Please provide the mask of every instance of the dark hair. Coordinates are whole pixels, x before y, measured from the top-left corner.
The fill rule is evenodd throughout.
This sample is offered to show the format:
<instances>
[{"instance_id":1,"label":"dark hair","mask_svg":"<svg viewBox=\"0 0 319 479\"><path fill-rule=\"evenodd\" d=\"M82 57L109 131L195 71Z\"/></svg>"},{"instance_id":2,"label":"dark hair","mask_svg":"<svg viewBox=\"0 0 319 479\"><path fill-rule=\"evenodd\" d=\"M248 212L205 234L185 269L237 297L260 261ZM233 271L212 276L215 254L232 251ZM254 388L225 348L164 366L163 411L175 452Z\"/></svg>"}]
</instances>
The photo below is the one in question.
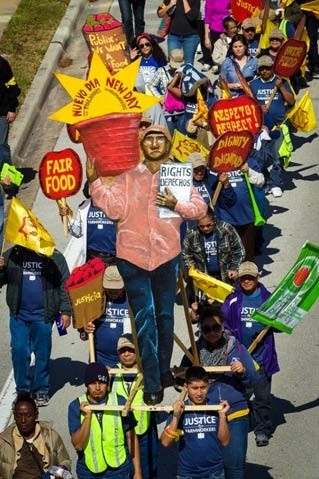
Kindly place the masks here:
<instances>
[{"instance_id":1,"label":"dark hair","mask_svg":"<svg viewBox=\"0 0 319 479\"><path fill-rule=\"evenodd\" d=\"M237 27L237 23L236 21L233 17L229 16L227 16L223 18L222 22L225 30L226 30L226 29L230 23L235 23Z\"/></svg>"},{"instance_id":2,"label":"dark hair","mask_svg":"<svg viewBox=\"0 0 319 479\"><path fill-rule=\"evenodd\" d=\"M224 321L224 316L222 311L219 305L213 305L208 305L203 307L199 312L199 317L198 321L200 326L206 319L211 319L215 317L219 318L221 323L225 322Z\"/></svg>"},{"instance_id":3,"label":"dark hair","mask_svg":"<svg viewBox=\"0 0 319 479\"><path fill-rule=\"evenodd\" d=\"M162 66L166 65L167 63L167 58L164 52L157 42L154 40L153 36L147 33L145 33L139 35L135 38L133 43L133 47L139 48L137 40L139 40L139 41L143 38L147 39L150 43L152 48L152 55L157 62Z\"/></svg>"},{"instance_id":4,"label":"dark hair","mask_svg":"<svg viewBox=\"0 0 319 479\"><path fill-rule=\"evenodd\" d=\"M30 393L23 391L17 393L17 396L12 405L12 408L13 412L15 411L17 407L21 402L25 402L30 404L34 411L35 412L39 411L38 410L35 400L30 396Z\"/></svg>"},{"instance_id":5,"label":"dark hair","mask_svg":"<svg viewBox=\"0 0 319 479\"><path fill-rule=\"evenodd\" d=\"M232 53L233 53L233 50L232 50L234 43L239 42L241 42L245 47L245 55L249 56L248 55L248 42L245 36L241 34L235 34L232 38L230 45L230 47L229 47Z\"/></svg>"},{"instance_id":6,"label":"dark hair","mask_svg":"<svg viewBox=\"0 0 319 479\"><path fill-rule=\"evenodd\" d=\"M192 366L187 369L185 377L185 382L188 384L195 381L203 381L207 383L208 383L209 376L208 374L203 367L199 366Z\"/></svg>"},{"instance_id":7,"label":"dark hair","mask_svg":"<svg viewBox=\"0 0 319 479\"><path fill-rule=\"evenodd\" d=\"M216 216L215 213L214 208L209 205L208 204L207 211L206 215L214 219L215 220L216 220Z\"/></svg>"}]
</instances>

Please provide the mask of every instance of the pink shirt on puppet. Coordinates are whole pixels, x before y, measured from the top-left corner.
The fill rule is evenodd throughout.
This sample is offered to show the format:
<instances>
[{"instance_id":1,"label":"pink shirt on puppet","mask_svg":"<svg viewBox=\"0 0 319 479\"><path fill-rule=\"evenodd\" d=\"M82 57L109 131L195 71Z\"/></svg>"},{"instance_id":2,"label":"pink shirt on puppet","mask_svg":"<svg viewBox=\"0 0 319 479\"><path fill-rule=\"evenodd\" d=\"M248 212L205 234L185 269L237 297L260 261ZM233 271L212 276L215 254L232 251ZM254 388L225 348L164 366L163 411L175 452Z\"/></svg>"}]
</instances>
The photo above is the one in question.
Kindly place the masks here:
<instances>
[{"instance_id":1,"label":"pink shirt on puppet","mask_svg":"<svg viewBox=\"0 0 319 479\"><path fill-rule=\"evenodd\" d=\"M164 263L172 259L180 253L180 225L184 219L199 219L206 214L207 206L195 188L192 188L190 202L178 202L174 211L181 215L177 218L163 219L159 217L158 208L155 204L159 181L159 173L152 174L143 164L139 164L137 167L118 176L108 189L99 178L91 184L90 190L94 204L113 220L118 221L117 229L116 256L126 260L139 267L148 271L152 271Z\"/></svg>"}]
</instances>

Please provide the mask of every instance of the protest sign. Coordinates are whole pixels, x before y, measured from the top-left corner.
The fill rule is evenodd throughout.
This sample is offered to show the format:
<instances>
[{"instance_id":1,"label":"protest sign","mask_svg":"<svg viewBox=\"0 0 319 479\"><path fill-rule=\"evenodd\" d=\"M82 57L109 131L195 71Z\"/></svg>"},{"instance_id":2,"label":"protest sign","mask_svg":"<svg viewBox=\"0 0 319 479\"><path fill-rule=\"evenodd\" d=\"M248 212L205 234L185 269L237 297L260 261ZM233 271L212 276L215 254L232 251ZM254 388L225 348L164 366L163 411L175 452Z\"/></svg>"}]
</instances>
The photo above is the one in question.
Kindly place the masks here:
<instances>
[{"instance_id":1,"label":"protest sign","mask_svg":"<svg viewBox=\"0 0 319 479\"><path fill-rule=\"evenodd\" d=\"M211 170L218 173L227 172L239 169L247 159L253 147L254 141L254 137L250 131L246 131L236 132L228 131L221 135L212 146L210 152L208 165Z\"/></svg>"},{"instance_id":2,"label":"protest sign","mask_svg":"<svg viewBox=\"0 0 319 479\"><path fill-rule=\"evenodd\" d=\"M210 128L216 138L227 131L249 131L254 135L258 133L261 128L263 118L261 105L257 101L252 98L243 95L235 98L225 99L221 99L215 102L209 110L208 116Z\"/></svg>"},{"instance_id":3,"label":"protest sign","mask_svg":"<svg viewBox=\"0 0 319 479\"><path fill-rule=\"evenodd\" d=\"M56 200L70 196L77 193L82 183L82 167L80 159L77 153L71 149L68 148L57 152L53 151L47 153L43 158L40 164L39 171L39 180L43 192L48 198Z\"/></svg>"},{"instance_id":4,"label":"protest sign","mask_svg":"<svg viewBox=\"0 0 319 479\"><path fill-rule=\"evenodd\" d=\"M165 163L160 165L159 192L165 192L165 188L168 188L178 200L186 202L190 200L191 189L193 182L193 168L191 163L176 164L178 163L170 164ZM160 218L170 218L179 217L179 214L167 208L159 207L159 214Z\"/></svg>"},{"instance_id":5,"label":"protest sign","mask_svg":"<svg viewBox=\"0 0 319 479\"><path fill-rule=\"evenodd\" d=\"M183 162L187 161L188 157L191 153L196 152L200 153L206 158L208 157L209 151L198 141L194 139L190 138L185 135L181 133L175 128L170 152L178 161Z\"/></svg>"},{"instance_id":6,"label":"protest sign","mask_svg":"<svg viewBox=\"0 0 319 479\"><path fill-rule=\"evenodd\" d=\"M252 318L266 325L271 326L281 331L291 334L293 330L300 322L318 298L319 294L319 246L307 241L303 246L295 263L266 302L252 314Z\"/></svg>"},{"instance_id":7,"label":"protest sign","mask_svg":"<svg viewBox=\"0 0 319 479\"><path fill-rule=\"evenodd\" d=\"M307 52L307 46L305 42L294 38L291 38L284 42L280 49L275 58L274 67L274 72L281 77L288 78L292 76L298 71L304 60Z\"/></svg>"},{"instance_id":8,"label":"protest sign","mask_svg":"<svg viewBox=\"0 0 319 479\"><path fill-rule=\"evenodd\" d=\"M109 13L98 14L90 15L86 20L85 24L82 28L83 34L91 53L95 52L100 55L101 59L111 72L117 72L126 66L130 63L130 59L128 46L122 23L117 20Z\"/></svg>"},{"instance_id":9,"label":"protest sign","mask_svg":"<svg viewBox=\"0 0 319 479\"><path fill-rule=\"evenodd\" d=\"M231 0L231 9L232 15L238 22L242 23L243 20L247 18L256 17L260 11L263 7L261 0Z\"/></svg>"}]
</instances>

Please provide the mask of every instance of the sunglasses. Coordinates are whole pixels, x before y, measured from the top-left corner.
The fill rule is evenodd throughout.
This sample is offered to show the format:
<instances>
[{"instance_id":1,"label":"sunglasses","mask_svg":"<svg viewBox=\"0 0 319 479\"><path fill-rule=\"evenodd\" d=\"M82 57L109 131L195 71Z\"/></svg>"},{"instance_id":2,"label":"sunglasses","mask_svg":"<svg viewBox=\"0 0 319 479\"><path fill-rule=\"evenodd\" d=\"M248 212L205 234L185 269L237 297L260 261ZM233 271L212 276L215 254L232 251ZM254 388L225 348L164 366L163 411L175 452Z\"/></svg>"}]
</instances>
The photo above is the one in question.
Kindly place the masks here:
<instances>
[{"instance_id":1,"label":"sunglasses","mask_svg":"<svg viewBox=\"0 0 319 479\"><path fill-rule=\"evenodd\" d=\"M151 46L151 45L148 41L147 43L139 44L139 48L141 49L146 48Z\"/></svg>"},{"instance_id":2,"label":"sunglasses","mask_svg":"<svg viewBox=\"0 0 319 479\"><path fill-rule=\"evenodd\" d=\"M245 32L255 32L255 28L251 27L244 29Z\"/></svg>"},{"instance_id":3,"label":"sunglasses","mask_svg":"<svg viewBox=\"0 0 319 479\"><path fill-rule=\"evenodd\" d=\"M220 332L222 328L221 325L217 324L216 324L209 326L210 325L205 325L201 327L201 332L205 334L208 334L212 332L216 333Z\"/></svg>"},{"instance_id":4,"label":"sunglasses","mask_svg":"<svg viewBox=\"0 0 319 479\"><path fill-rule=\"evenodd\" d=\"M124 347L118 350L119 355L120 354L122 354L126 352L135 353L135 349L128 347Z\"/></svg>"},{"instance_id":5,"label":"sunglasses","mask_svg":"<svg viewBox=\"0 0 319 479\"><path fill-rule=\"evenodd\" d=\"M272 68L273 67L267 66L261 66L260 65L259 70L269 70L269 72Z\"/></svg>"}]
</instances>

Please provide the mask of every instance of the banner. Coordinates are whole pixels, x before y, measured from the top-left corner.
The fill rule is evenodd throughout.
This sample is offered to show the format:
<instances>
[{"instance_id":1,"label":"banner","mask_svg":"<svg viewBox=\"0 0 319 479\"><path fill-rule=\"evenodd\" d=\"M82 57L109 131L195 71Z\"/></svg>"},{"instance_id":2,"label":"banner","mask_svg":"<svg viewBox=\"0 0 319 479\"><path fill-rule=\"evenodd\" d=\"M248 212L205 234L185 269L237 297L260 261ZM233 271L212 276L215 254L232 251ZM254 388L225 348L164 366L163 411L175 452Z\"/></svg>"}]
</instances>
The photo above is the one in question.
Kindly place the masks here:
<instances>
[{"instance_id":1,"label":"banner","mask_svg":"<svg viewBox=\"0 0 319 479\"><path fill-rule=\"evenodd\" d=\"M287 114L287 119L289 119L292 125L299 131L305 132L309 132L313 130L317 127L317 124L315 112L311 97L309 91L306 92L302 97Z\"/></svg>"},{"instance_id":2,"label":"banner","mask_svg":"<svg viewBox=\"0 0 319 479\"><path fill-rule=\"evenodd\" d=\"M281 77L288 78L292 76L298 71L304 60L307 52L307 46L305 42L298 40L294 38L290 38L285 42L282 45L275 58L274 65L274 72Z\"/></svg>"},{"instance_id":3,"label":"banner","mask_svg":"<svg viewBox=\"0 0 319 479\"><path fill-rule=\"evenodd\" d=\"M13 197L10 204L5 230L4 234L4 238L11 243L19 245L49 257L53 255L55 244L54 240L35 215L20 201L17 198Z\"/></svg>"},{"instance_id":4,"label":"banner","mask_svg":"<svg viewBox=\"0 0 319 479\"><path fill-rule=\"evenodd\" d=\"M206 273L201 272L197 270L193 267L191 267L188 272L189 276L193 278L194 285L206 294L208 298L215 300L222 303L225 301L226 297L234 291L234 288L230 285L214 278Z\"/></svg>"},{"instance_id":5,"label":"banner","mask_svg":"<svg viewBox=\"0 0 319 479\"><path fill-rule=\"evenodd\" d=\"M183 162L187 161L188 157L191 153L196 152L201 153L204 157L208 157L209 152L198 140L192 139L181 133L175 128L170 152L178 161Z\"/></svg>"},{"instance_id":6,"label":"banner","mask_svg":"<svg viewBox=\"0 0 319 479\"><path fill-rule=\"evenodd\" d=\"M130 62L129 50L126 39L122 23L117 20L109 13L90 15L86 20L86 22L82 29L83 34L89 49L91 53L95 52L99 54L104 63L113 73L118 71L127 66Z\"/></svg>"},{"instance_id":7,"label":"banner","mask_svg":"<svg viewBox=\"0 0 319 479\"><path fill-rule=\"evenodd\" d=\"M249 156L254 144L254 137L250 131L232 132L228 131L221 135L212 146L210 152L208 165L211 170L218 173L232 171L241 168Z\"/></svg>"},{"instance_id":8,"label":"banner","mask_svg":"<svg viewBox=\"0 0 319 479\"><path fill-rule=\"evenodd\" d=\"M165 192L165 188L168 188L179 201L188 202L190 199L191 190L193 183L193 168L192 163L186 163L180 164L175 163L171 164L160 164L159 181L159 192ZM179 214L167 208L159 207L159 214L160 218L167 218L180 217Z\"/></svg>"},{"instance_id":9,"label":"banner","mask_svg":"<svg viewBox=\"0 0 319 479\"><path fill-rule=\"evenodd\" d=\"M293 330L300 322L316 301L319 295L319 246L307 241L303 246L297 259L294 265L282 280L277 288L263 305L252 314L252 318L262 323L275 328L286 333L291 334Z\"/></svg>"},{"instance_id":10,"label":"banner","mask_svg":"<svg viewBox=\"0 0 319 479\"><path fill-rule=\"evenodd\" d=\"M247 18L256 17L260 12L263 7L263 4L261 0L251 0L247 1L239 0L231 0L231 11L233 16L237 22L242 23L243 20Z\"/></svg>"},{"instance_id":11,"label":"banner","mask_svg":"<svg viewBox=\"0 0 319 479\"><path fill-rule=\"evenodd\" d=\"M69 148L59 151L52 151L47 153L42 160L39 167L39 179L42 191L47 198L56 200L68 197L75 194L79 191L82 181L82 165L78 154L73 150Z\"/></svg>"},{"instance_id":12,"label":"banner","mask_svg":"<svg viewBox=\"0 0 319 479\"><path fill-rule=\"evenodd\" d=\"M216 138L227 131L249 131L255 135L260 131L262 125L263 117L261 105L255 100L244 95L242 95L235 98L217 100L212 106L209 111L209 123L211 131Z\"/></svg>"}]
</instances>

